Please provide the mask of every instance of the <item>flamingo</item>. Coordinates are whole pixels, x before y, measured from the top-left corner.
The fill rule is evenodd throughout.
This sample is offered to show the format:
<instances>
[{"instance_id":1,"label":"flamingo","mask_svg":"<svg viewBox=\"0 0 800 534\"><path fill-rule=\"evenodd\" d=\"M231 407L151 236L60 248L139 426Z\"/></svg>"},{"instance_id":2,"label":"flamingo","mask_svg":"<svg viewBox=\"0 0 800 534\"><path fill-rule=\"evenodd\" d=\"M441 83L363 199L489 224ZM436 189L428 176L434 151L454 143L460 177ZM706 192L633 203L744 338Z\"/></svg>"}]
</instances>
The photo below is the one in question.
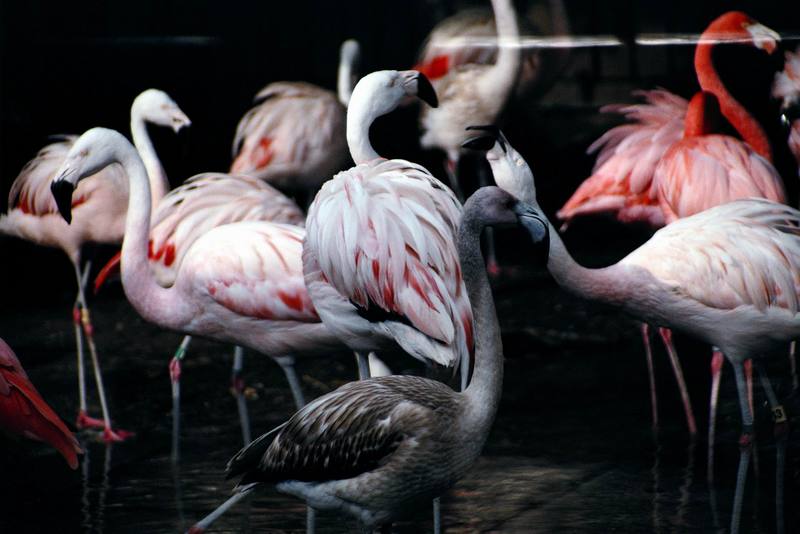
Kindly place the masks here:
<instances>
[{"instance_id":1,"label":"flamingo","mask_svg":"<svg viewBox=\"0 0 800 534\"><path fill-rule=\"evenodd\" d=\"M304 190L309 192L309 197L333 174L346 166L348 159L346 140L343 135L345 128L345 111L352 83L354 63L358 60L360 50L357 41L347 40L341 47L338 77L338 94L305 82L274 82L263 88L255 97L255 106L247 112L238 124L233 144L233 160L230 173L256 176L283 190Z\"/></svg>"},{"instance_id":2,"label":"flamingo","mask_svg":"<svg viewBox=\"0 0 800 534\"><path fill-rule=\"evenodd\" d=\"M615 127L589 147L590 152L600 150L593 173L578 189L556 215L564 221L563 230L575 216L612 211L621 222L643 221L657 227L727 201L755 196L782 202L786 201L782 180L771 162L771 150L763 129L724 86L713 63L712 53L716 44L739 39L772 54L779 35L741 12L732 11L715 18L702 34L695 50L695 68L701 88L690 104L683 99L663 90L640 92L648 104L629 106L608 106L605 111L619 111L638 122ZM690 434L696 434L696 425L683 375L670 332L662 327L659 331L670 359L681 394ZM744 142L729 136L711 134L709 116L714 114L714 102L718 102L720 111L741 135ZM653 423L657 427L657 406L648 325L641 324L649 375ZM711 367L712 375L711 422L715 417L716 400L723 356L715 349ZM713 422L709 427L709 455L713 450Z\"/></svg>"},{"instance_id":3,"label":"flamingo","mask_svg":"<svg viewBox=\"0 0 800 534\"><path fill-rule=\"evenodd\" d=\"M62 455L71 469L77 468L78 464L77 456L83 452L76 439L52 409L44 400L30 381L14 352L4 341L0 338L0 427L3 431L48 443Z\"/></svg>"},{"instance_id":4,"label":"flamingo","mask_svg":"<svg viewBox=\"0 0 800 534\"><path fill-rule=\"evenodd\" d=\"M94 330L84 292L85 281L90 269L90 262L81 270L81 250L84 243L118 243L122 240L128 192L126 179L119 166L108 167L98 176L84 182L73 199L74 223L67 225L58 214L56 204L47 191L52 178L75 142L76 136L64 136L60 140L45 147L23 169L12 185L9 195L9 212L0 218L0 233L12 235L43 245L59 248L65 252L73 265L78 286L78 293L73 311L73 319L77 349L80 406L77 421L77 427L104 427L103 437L109 441L124 440L131 433L112 429L94 338ZM176 133L191 121L164 91L148 89L136 97L131 108L131 128L134 141L145 162L155 202L168 190L169 185L147 133L146 122L173 128ZM88 416L84 375L81 326L89 349L104 419L98 420Z\"/></svg>"},{"instance_id":5,"label":"flamingo","mask_svg":"<svg viewBox=\"0 0 800 534\"><path fill-rule=\"evenodd\" d=\"M268 221L299 226L304 226L304 215L293 201L265 182L249 176L218 173L202 173L189 178L181 185L169 192L158 205L152 218L148 251L149 264L159 285L169 287L173 285L184 256L196 239L215 227L239 221ZM180 387L181 365L192 337L186 335L169 364L173 401L173 460L178 461L178 445L180 422ZM243 350L238 346L234 353L231 382L239 410L244 444L250 443L249 421L244 394L244 382L241 376L243 364ZM119 268L120 256L119 252L102 270L95 282L96 289L102 285L109 274Z\"/></svg>"},{"instance_id":6,"label":"flamingo","mask_svg":"<svg viewBox=\"0 0 800 534\"><path fill-rule=\"evenodd\" d=\"M293 415L288 421L258 438L228 461L226 477L241 477L233 496L189 531L195 534L204 531L216 517L262 484L271 483L280 491L304 499L312 508L342 512L355 517L367 532L379 527L389 532L392 522L405 516L431 498L440 495L466 473L480 454L496 413L502 388L503 362L500 332L489 283L480 249L480 234L485 226L521 223L537 242L547 238L547 228L540 216L498 187L485 187L477 191L466 203L458 233L458 254L475 321L475 370L469 385L463 392L455 392L440 382L413 376L396 376L367 379L349 383L317 399Z\"/></svg>"},{"instance_id":7,"label":"flamingo","mask_svg":"<svg viewBox=\"0 0 800 534\"><path fill-rule=\"evenodd\" d=\"M465 65L476 64L489 65L495 63L497 56L497 46L487 46L485 39L496 40L496 27L493 14L490 10L479 8L469 8L460 11L436 24L423 44L414 69L424 74L433 82L444 77L452 70ZM553 66L547 59L552 59L555 64L557 59L542 54L539 48L529 48L523 51L520 74L515 87L515 95L519 97L528 95L537 90L541 93L555 79ZM552 32L558 34L569 34L569 25L566 10L562 0L548 0ZM530 9L527 18L520 21L521 31L528 35L536 33L535 29L528 21L534 18L534 10ZM564 48L553 53L562 56L567 56ZM480 42L471 43L473 39Z\"/></svg>"},{"instance_id":8,"label":"flamingo","mask_svg":"<svg viewBox=\"0 0 800 534\"><path fill-rule=\"evenodd\" d=\"M644 322L686 332L718 348L734 367L742 419L740 459L730 532L738 532L742 501L751 451L752 413L749 403L744 370L746 360L753 359L776 418L776 432L786 435L786 416L771 387L760 361L800 334L800 211L768 199L745 199L723 204L677 221L659 230L644 244L614 265L598 269L583 268L573 260L556 231L550 231L548 269L559 285L578 296L612 305ZM494 134L471 139L464 146L485 151L497 183L540 213L532 173L527 164L495 127L487 127ZM777 466L776 498L779 525L782 520L782 456L779 451Z\"/></svg>"},{"instance_id":9,"label":"flamingo","mask_svg":"<svg viewBox=\"0 0 800 534\"><path fill-rule=\"evenodd\" d=\"M788 142L790 149L797 161L800 173L800 46L794 53L789 51L785 52L785 65L784 70L776 74L773 85L772 95L776 98L781 99L782 118L789 131Z\"/></svg>"}]
</instances>

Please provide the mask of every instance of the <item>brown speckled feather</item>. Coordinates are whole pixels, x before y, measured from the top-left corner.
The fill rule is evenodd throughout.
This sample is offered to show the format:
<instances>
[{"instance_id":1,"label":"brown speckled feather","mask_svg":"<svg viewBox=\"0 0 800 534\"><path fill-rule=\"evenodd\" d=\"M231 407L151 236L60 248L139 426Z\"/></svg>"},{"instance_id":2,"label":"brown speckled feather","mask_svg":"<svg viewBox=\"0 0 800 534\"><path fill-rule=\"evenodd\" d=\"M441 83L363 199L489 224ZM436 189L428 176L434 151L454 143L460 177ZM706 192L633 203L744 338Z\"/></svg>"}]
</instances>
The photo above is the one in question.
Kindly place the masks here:
<instances>
[{"instance_id":1,"label":"brown speckled feather","mask_svg":"<svg viewBox=\"0 0 800 534\"><path fill-rule=\"evenodd\" d=\"M404 440L411 439L431 426L431 418L457 418L456 393L441 383L420 377L406 376L389 376L349 383L307 405L293 416L285 425L258 439L238 453L228 464L227 477L244 474L241 485L253 482L278 482L286 480L321 481L352 478L386 464ZM266 440L275 435L271 443Z\"/></svg>"}]
</instances>

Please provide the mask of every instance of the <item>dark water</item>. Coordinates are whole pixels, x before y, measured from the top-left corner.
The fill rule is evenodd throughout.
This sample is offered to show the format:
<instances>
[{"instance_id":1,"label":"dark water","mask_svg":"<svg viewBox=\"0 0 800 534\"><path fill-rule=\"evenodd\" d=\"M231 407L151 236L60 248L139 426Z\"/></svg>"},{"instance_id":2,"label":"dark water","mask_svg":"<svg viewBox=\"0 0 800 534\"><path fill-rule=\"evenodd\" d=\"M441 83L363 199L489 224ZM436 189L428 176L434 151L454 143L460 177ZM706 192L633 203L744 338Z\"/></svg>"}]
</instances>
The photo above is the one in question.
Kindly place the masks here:
<instances>
[{"instance_id":1,"label":"dark water","mask_svg":"<svg viewBox=\"0 0 800 534\"><path fill-rule=\"evenodd\" d=\"M706 477L704 433L693 443L689 440L674 382L663 354L656 349L662 428L656 436L651 431L645 364L635 325L605 308L590 307L559 292L543 272L517 270L496 286L498 310L504 333L506 377L502 404L484 453L467 478L458 483L443 499L444 524L449 532L708 532L717 529ZM184 365L182 459L176 468L170 461L171 404L166 364L180 338L145 323L132 311L117 288L95 299L95 321L113 417L120 427L138 432L134 439L107 447L90 434L80 435L87 450L80 468L72 473L50 449L27 441L2 442L2 532L179 532L227 497L233 484L223 480L224 464L242 445L236 407L228 387L232 349L198 339ZM77 387L68 300L2 313L0 335L13 346L43 395L68 422L77 411ZM759 478L750 473L743 517L745 532L769 532L774 530L774 441L762 394L756 389ZM218 532L287 532L304 530L305 510L300 502L267 488L215 524ZM256 435L278 424L292 412L292 400L280 369L270 361L248 352L245 362L253 430ZM722 525L728 525L738 453L738 409L730 369L724 369L717 456L716 512ZM297 363L308 398L335 388L356 373L351 356L345 354ZM704 430L709 358L704 348L684 338L677 338L702 434ZM800 439L791 436L786 495L788 532L800 526L796 505L800 487ZM358 527L351 519L323 513L318 520L319 532L348 532ZM419 510L414 519L396 527L401 533L431 530L430 510ZM783 358L770 369L781 395L789 391ZM420 373L413 361L389 360L392 369ZM100 412L92 394L93 415ZM800 413L794 402L789 413Z\"/></svg>"}]
</instances>

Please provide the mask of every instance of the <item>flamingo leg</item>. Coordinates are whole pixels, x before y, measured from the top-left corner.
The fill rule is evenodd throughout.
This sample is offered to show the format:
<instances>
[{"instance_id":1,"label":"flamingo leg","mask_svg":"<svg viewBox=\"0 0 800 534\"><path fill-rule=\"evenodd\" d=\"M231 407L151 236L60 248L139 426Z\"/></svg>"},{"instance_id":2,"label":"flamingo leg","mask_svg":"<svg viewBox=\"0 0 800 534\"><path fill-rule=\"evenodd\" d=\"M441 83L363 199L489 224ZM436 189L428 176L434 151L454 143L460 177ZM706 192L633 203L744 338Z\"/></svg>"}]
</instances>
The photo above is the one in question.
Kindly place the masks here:
<instances>
[{"instance_id":1,"label":"flamingo leg","mask_svg":"<svg viewBox=\"0 0 800 534\"><path fill-rule=\"evenodd\" d=\"M78 293L76 297L72 312L73 325L75 334L76 342L78 376L79 388L79 411L76 423L77 428L84 428L92 425L89 423L96 421L88 417L87 410L87 401L85 375L85 357L84 353L81 321L80 298ZM85 284L89 270L85 269L83 274L79 278L79 283Z\"/></svg>"},{"instance_id":2,"label":"flamingo leg","mask_svg":"<svg viewBox=\"0 0 800 534\"><path fill-rule=\"evenodd\" d=\"M253 483L238 489L231 497L209 514L192 526L187 532L187 534L199 534L204 532L209 526L238 502L248 496L255 488L257 484Z\"/></svg>"},{"instance_id":3,"label":"flamingo leg","mask_svg":"<svg viewBox=\"0 0 800 534\"><path fill-rule=\"evenodd\" d=\"M306 534L314 534L316 527L316 513L314 508L310 506L307 506L306 523Z\"/></svg>"},{"instance_id":4,"label":"flamingo leg","mask_svg":"<svg viewBox=\"0 0 800 534\"><path fill-rule=\"evenodd\" d=\"M449 154L445 163L445 169L451 189L462 204L465 199L459 183L457 173L459 155L457 152L453 154Z\"/></svg>"},{"instance_id":5,"label":"flamingo leg","mask_svg":"<svg viewBox=\"0 0 800 534\"><path fill-rule=\"evenodd\" d=\"M658 420L657 396L654 372L654 366L652 353L652 349L650 341L650 326L646 323L640 323L640 329L645 350L648 371L648 375L650 390L650 394L652 418L652 427L654 432L658 432L659 427Z\"/></svg>"},{"instance_id":6,"label":"flamingo leg","mask_svg":"<svg viewBox=\"0 0 800 534\"><path fill-rule=\"evenodd\" d=\"M298 410L305 405L305 401L301 386L294 367L294 358L290 356L280 357L274 359L281 367L285 374L293 396L296 407Z\"/></svg>"},{"instance_id":7,"label":"flamingo leg","mask_svg":"<svg viewBox=\"0 0 800 534\"><path fill-rule=\"evenodd\" d=\"M733 362L742 420L742 432L739 443L740 447L740 456L731 522L730 534L738 534L739 530L742 505L750 457L752 452L752 442L753 420L751 409L748 400L748 392L745 377L744 365L740 362Z\"/></svg>"},{"instance_id":8,"label":"flamingo leg","mask_svg":"<svg viewBox=\"0 0 800 534\"><path fill-rule=\"evenodd\" d=\"M246 399L244 393L245 387L242 375L243 361L243 348L239 346L235 347L231 378L232 382L232 390L236 399L240 421L243 441L245 446L252 441L249 416Z\"/></svg>"},{"instance_id":9,"label":"flamingo leg","mask_svg":"<svg viewBox=\"0 0 800 534\"><path fill-rule=\"evenodd\" d=\"M744 363L744 370L747 389L747 395L748 403L753 421L755 418L753 391L752 361L747 359ZM757 450L757 445L754 439L752 446L754 453L752 457L753 463L754 474L757 480L760 476L759 460Z\"/></svg>"},{"instance_id":10,"label":"flamingo leg","mask_svg":"<svg viewBox=\"0 0 800 534\"><path fill-rule=\"evenodd\" d=\"M84 291L84 282L83 275L76 264L75 269L78 285L79 292L78 296L81 309L81 322L92 362L93 370L100 400L103 417L103 424L104 428L103 437L105 441L122 441L134 434L124 431L120 431L116 432L112 430L110 417L95 343L93 335L93 326L91 322L90 314ZM91 262L87 262L84 273L90 270Z\"/></svg>"},{"instance_id":11,"label":"flamingo leg","mask_svg":"<svg viewBox=\"0 0 800 534\"><path fill-rule=\"evenodd\" d=\"M778 401L762 363L756 363L756 367L762 387L764 390L771 408L774 424L774 435L776 439L776 473L775 477L776 485L775 491L776 513L776 532L780 534L784 533L784 485L785 457L788 433L788 419L784 408Z\"/></svg>"},{"instance_id":12,"label":"flamingo leg","mask_svg":"<svg viewBox=\"0 0 800 534\"><path fill-rule=\"evenodd\" d=\"M687 388L680 363L672 340L672 331L666 328L660 327L659 330L662 340L667 351L680 392L686 417L688 429L691 436L695 436L697 431L696 424Z\"/></svg>"},{"instance_id":13,"label":"flamingo leg","mask_svg":"<svg viewBox=\"0 0 800 534\"><path fill-rule=\"evenodd\" d=\"M711 367L712 382L711 389L709 407L709 421L708 438L707 461L707 478L709 485L713 485L714 475L714 455L715 433L717 407L722 368L724 360L724 354L716 347L714 347L712 356Z\"/></svg>"},{"instance_id":14,"label":"flamingo leg","mask_svg":"<svg viewBox=\"0 0 800 534\"><path fill-rule=\"evenodd\" d=\"M790 344L789 356L790 370L792 378L792 387L793 391L797 391L800 386L798 379L796 359L796 341L792 341Z\"/></svg>"},{"instance_id":15,"label":"flamingo leg","mask_svg":"<svg viewBox=\"0 0 800 534\"><path fill-rule=\"evenodd\" d=\"M369 365L368 356L360 352L355 353L358 371L359 380L369 379L371 376Z\"/></svg>"},{"instance_id":16,"label":"flamingo leg","mask_svg":"<svg viewBox=\"0 0 800 534\"><path fill-rule=\"evenodd\" d=\"M173 406L172 445L172 452L171 456L173 463L177 463L180 458L179 444L180 428L180 379L182 368L181 364L192 338L188 335L183 339L176 352L169 364L169 370L171 386Z\"/></svg>"},{"instance_id":17,"label":"flamingo leg","mask_svg":"<svg viewBox=\"0 0 800 534\"><path fill-rule=\"evenodd\" d=\"M441 534L442 530L441 519L441 505L440 498L438 497L433 500L433 530L434 534ZM391 526L390 529L391 532Z\"/></svg>"}]
</instances>

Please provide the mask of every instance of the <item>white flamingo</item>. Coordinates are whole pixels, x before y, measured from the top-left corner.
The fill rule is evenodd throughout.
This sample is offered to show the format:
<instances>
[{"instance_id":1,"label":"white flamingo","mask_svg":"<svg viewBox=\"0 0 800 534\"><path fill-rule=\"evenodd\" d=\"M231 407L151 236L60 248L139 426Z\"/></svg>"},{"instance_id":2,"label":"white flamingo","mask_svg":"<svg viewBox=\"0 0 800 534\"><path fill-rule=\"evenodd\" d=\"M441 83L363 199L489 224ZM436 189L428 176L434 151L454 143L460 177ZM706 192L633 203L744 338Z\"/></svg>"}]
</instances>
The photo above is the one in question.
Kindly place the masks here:
<instances>
[{"instance_id":1,"label":"white flamingo","mask_svg":"<svg viewBox=\"0 0 800 534\"><path fill-rule=\"evenodd\" d=\"M785 432L786 417L768 382L761 360L784 347L800 333L800 212L782 204L762 199L747 199L724 204L675 222L655 233L651 239L614 265L598 269L586 269L573 260L556 231L550 232L548 268L559 285L581 297L610 304L647 323L686 332L718 348L734 367L743 424L739 468L730 532L738 532L742 501L751 450L752 416L744 373L744 362L753 358L776 419L777 428ZM536 197L532 171L496 128L493 135L470 140L464 145L485 150L497 183L540 211ZM779 445L776 482L777 520L782 524L783 458Z\"/></svg>"},{"instance_id":2,"label":"white flamingo","mask_svg":"<svg viewBox=\"0 0 800 534\"><path fill-rule=\"evenodd\" d=\"M131 433L113 431L94 339L94 332L84 290L90 266L89 261L81 270L81 250L85 243L119 243L122 239L128 196L128 184L120 166L108 167L99 175L83 182L72 200L74 222L69 226L58 214L56 205L49 192L50 182L75 141L76 136L66 136L61 140L46 146L23 169L12 185L9 195L9 212L0 218L0 233L12 235L43 245L61 249L67 254L75 271L78 289L73 315L77 349L80 407L77 422L79 428L90 426L103 427L105 440L122 440ZM176 132L191 123L187 117L165 92L149 88L136 97L131 108L131 129L136 146L145 162L153 194L153 201L157 202L169 188L166 176L147 133L146 122L173 128ZM82 328L91 357L103 415L102 421L88 416L83 361Z\"/></svg>"}]
</instances>

